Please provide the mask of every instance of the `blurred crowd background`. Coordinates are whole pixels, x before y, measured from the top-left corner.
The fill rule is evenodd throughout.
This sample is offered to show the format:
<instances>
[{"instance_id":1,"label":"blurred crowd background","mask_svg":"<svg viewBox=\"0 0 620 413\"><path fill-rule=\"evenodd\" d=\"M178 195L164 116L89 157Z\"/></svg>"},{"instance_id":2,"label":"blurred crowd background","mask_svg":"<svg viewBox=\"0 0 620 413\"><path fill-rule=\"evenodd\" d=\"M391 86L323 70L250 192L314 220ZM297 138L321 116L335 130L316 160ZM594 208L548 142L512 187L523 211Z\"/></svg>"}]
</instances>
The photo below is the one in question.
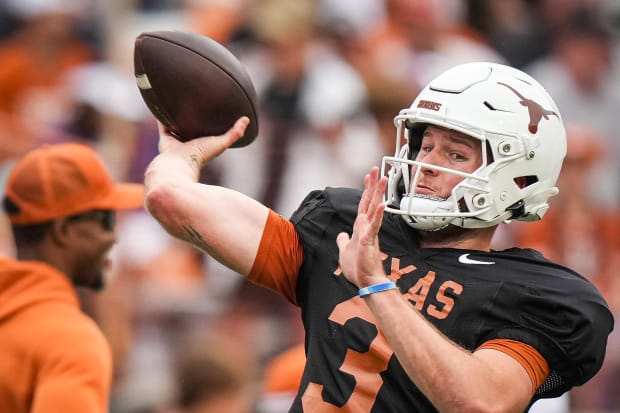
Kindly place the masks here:
<instances>
[{"instance_id":1,"label":"blurred crowd background","mask_svg":"<svg viewBox=\"0 0 620 413\"><path fill-rule=\"evenodd\" d=\"M257 89L260 109L260 135L250 147L229 150L205 168L203 181L228 186L258 199L287 217L310 190L331 186L362 186L363 175L386 154L392 154L395 140L393 117L410 104L422 84L454 64L481 60L512 64L536 77L554 97L568 128L568 155L559 181L560 195L552 199L550 211L540 223L503 225L494 240L496 249L516 244L531 246L587 275L599 288L616 314L620 313L620 134L617 127L620 104L620 0L0 0L0 184L16 159L30 149L49 142L84 141L99 151L116 179L141 182L147 165L157 152L157 126L138 93L133 74L133 43L142 31L179 29L203 33L226 45L244 63ZM114 350L115 371L111 413L214 412L241 413L286 413L290 394L297 384L303 334L297 309L271 292L256 287L194 249L169 237L144 210L120 214L112 268L104 293L82 293L83 308L101 325ZM616 331L611 335L604 367L591 383L570 392L564 412L620 412L620 340ZM0 253L14 255L9 225L0 217Z\"/></svg>"}]
</instances>

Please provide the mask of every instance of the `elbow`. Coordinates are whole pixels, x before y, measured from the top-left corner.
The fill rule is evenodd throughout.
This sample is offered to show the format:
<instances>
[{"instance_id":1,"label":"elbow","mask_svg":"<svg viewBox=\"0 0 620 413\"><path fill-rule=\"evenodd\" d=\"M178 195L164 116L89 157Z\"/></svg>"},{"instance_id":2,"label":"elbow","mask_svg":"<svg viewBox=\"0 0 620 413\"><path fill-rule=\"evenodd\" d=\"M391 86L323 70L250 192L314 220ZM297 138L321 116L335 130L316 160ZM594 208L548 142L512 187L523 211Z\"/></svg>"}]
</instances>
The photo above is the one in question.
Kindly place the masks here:
<instances>
[{"instance_id":1,"label":"elbow","mask_svg":"<svg viewBox=\"0 0 620 413\"><path fill-rule=\"evenodd\" d=\"M170 190L165 187L159 186L160 187L150 188L145 192L145 197L144 204L146 209L151 215L157 219L166 216L166 207L167 203L166 200L171 198Z\"/></svg>"},{"instance_id":2,"label":"elbow","mask_svg":"<svg viewBox=\"0 0 620 413\"><path fill-rule=\"evenodd\" d=\"M178 196L174 187L170 185L161 185L155 187L149 188L145 193L144 205L149 214L153 216L167 231L173 235L175 235L175 228L178 226L174 219L179 215L176 207Z\"/></svg>"}]
</instances>

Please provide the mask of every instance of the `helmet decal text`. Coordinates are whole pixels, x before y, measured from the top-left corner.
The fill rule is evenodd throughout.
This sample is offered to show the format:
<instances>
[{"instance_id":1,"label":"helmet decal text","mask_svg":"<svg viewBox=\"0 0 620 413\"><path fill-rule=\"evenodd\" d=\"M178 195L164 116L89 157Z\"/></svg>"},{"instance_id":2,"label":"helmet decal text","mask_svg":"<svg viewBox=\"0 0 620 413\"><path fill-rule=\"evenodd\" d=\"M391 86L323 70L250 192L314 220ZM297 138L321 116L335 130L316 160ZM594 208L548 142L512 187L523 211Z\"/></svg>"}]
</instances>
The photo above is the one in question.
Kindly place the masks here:
<instances>
[{"instance_id":1,"label":"helmet decal text","mask_svg":"<svg viewBox=\"0 0 620 413\"><path fill-rule=\"evenodd\" d=\"M439 111L441 107L441 103L429 101L427 100L420 100L417 106L418 108L422 108L431 110L435 111Z\"/></svg>"}]
</instances>

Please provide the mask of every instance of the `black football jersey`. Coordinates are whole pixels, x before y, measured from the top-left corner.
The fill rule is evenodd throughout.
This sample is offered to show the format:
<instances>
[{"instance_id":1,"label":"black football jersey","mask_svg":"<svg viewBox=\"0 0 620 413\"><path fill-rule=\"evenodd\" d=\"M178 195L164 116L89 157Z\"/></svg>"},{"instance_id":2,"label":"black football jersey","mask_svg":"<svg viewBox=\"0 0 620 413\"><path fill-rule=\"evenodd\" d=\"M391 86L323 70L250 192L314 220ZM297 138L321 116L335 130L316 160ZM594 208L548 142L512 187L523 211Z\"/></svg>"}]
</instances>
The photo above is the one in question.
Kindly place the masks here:
<instances>
[{"instance_id":1,"label":"black football jersey","mask_svg":"<svg viewBox=\"0 0 620 413\"><path fill-rule=\"evenodd\" d=\"M413 306L446 336L464 348L472 351L490 339L513 339L527 344L538 350L550 365L551 375L537 391L536 398L555 396L585 382L597 372L603 361L608 336L613 326L613 318L602 296L590 282L573 271L550 261L534 250L516 248L489 252L443 248L421 248L416 232L399 216L386 213L379 239L381 250L385 254L384 269ZM301 239L304 249L304 261L297 280L296 294L306 332L307 362L298 394L290 412L343 412L366 413L391 412L414 413L437 411L410 379L399 364L384 336L378 332L375 320L367 305L357 295L357 287L348 281L339 271L336 235L341 232L351 233L362 191L329 188L309 194L291 218Z\"/></svg>"}]
</instances>

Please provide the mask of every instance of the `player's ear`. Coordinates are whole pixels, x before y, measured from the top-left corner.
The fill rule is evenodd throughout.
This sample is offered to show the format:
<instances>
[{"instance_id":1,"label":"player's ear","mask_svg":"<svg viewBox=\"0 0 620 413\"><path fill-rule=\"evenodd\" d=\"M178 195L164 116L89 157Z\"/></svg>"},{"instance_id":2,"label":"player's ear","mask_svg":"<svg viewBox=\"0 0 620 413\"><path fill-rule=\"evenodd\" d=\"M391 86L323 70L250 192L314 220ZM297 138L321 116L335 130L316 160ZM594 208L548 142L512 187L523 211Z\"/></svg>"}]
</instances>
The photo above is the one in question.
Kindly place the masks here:
<instances>
[{"instance_id":1,"label":"player's ear","mask_svg":"<svg viewBox=\"0 0 620 413\"><path fill-rule=\"evenodd\" d=\"M52 240L54 244L60 247L65 247L69 246L73 242L74 236L73 228L71 220L67 217L62 217L56 219L52 221L48 229L48 237Z\"/></svg>"}]
</instances>

